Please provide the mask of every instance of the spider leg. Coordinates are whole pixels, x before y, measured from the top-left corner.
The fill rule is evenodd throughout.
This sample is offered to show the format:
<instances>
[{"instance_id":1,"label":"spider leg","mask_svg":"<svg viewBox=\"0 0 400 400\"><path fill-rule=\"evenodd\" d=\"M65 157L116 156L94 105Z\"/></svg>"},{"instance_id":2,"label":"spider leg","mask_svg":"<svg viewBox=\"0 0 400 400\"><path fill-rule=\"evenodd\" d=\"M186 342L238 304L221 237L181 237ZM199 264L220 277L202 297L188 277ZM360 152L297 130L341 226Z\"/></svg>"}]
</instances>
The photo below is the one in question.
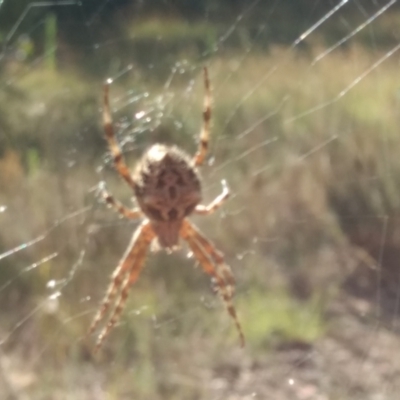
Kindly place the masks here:
<instances>
[{"instance_id":1,"label":"spider leg","mask_svg":"<svg viewBox=\"0 0 400 400\"><path fill-rule=\"evenodd\" d=\"M203 162L208 149L208 145L210 130L211 108L211 95L210 84L207 67L204 67L203 71L204 75L205 96L204 100L203 119L203 126L200 134L200 138L199 147L197 152L194 157L193 161L195 166L200 166Z\"/></svg>"},{"instance_id":2,"label":"spider leg","mask_svg":"<svg viewBox=\"0 0 400 400\"><path fill-rule=\"evenodd\" d=\"M119 264L112 275L112 280L107 290L106 294L99 310L95 316L87 334L89 335L94 332L108 310L120 287L127 272L131 269L131 274L136 273L136 278L140 270L140 265L137 267L137 260L141 258L141 254L146 252L148 245L155 236L149 222L145 221L141 226L137 228L127 249Z\"/></svg>"},{"instance_id":3,"label":"spider leg","mask_svg":"<svg viewBox=\"0 0 400 400\"><path fill-rule=\"evenodd\" d=\"M144 263L146 254L148 247L155 235L149 223L147 232L142 232L142 234L136 246L135 258L129 274L125 279L122 286L120 296L111 315L110 320L101 332L98 337L95 348L95 353L101 348L102 344L119 319L128 298L129 290L133 283L135 283L139 275Z\"/></svg>"},{"instance_id":4,"label":"spider leg","mask_svg":"<svg viewBox=\"0 0 400 400\"><path fill-rule=\"evenodd\" d=\"M117 171L121 176L132 188L135 187L135 183L124 160L118 143L116 139L112 123L112 120L109 102L109 86L112 81L109 78L104 85L103 112L103 124L106 137L113 159L114 164Z\"/></svg>"},{"instance_id":5,"label":"spider leg","mask_svg":"<svg viewBox=\"0 0 400 400\"><path fill-rule=\"evenodd\" d=\"M236 327L240 338L241 347L244 347L245 341L244 336L236 311L232 302L233 288L233 277L229 267L223 263L223 255L217 251L214 246L197 231L191 223L184 219L180 233L181 237L186 240L193 253L200 263L203 269L206 273L214 278L218 286L220 294L227 309L229 314L234 321ZM229 278L227 283L214 266L209 257L216 263L218 267L226 266L221 268L223 275L226 275L226 270L227 268ZM222 261L221 265L217 260ZM206 248L203 244L206 244Z\"/></svg>"},{"instance_id":6,"label":"spider leg","mask_svg":"<svg viewBox=\"0 0 400 400\"><path fill-rule=\"evenodd\" d=\"M136 219L142 216L144 214L138 208L134 209L130 209L125 206L113 197L105 188L104 182L100 182L99 187L99 191L102 198L107 204L110 207L123 216L129 219Z\"/></svg>"},{"instance_id":7,"label":"spider leg","mask_svg":"<svg viewBox=\"0 0 400 400\"><path fill-rule=\"evenodd\" d=\"M229 197L230 193L229 189L225 180L222 180L222 183L223 189L222 193L213 200L209 205L205 206L200 204L195 207L194 213L203 215L207 215L211 214L221 207L224 203Z\"/></svg>"},{"instance_id":8,"label":"spider leg","mask_svg":"<svg viewBox=\"0 0 400 400\"><path fill-rule=\"evenodd\" d=\"M225 279L230 285L232 289L232 294L235 283L233 275L230 268L224 261L223 255L216 249L214 245L199 232L197 232L199 236L198 238L201 244L208 254L210 254L217 266L221 269ZM222 180L223 192L216 198L207 206L201 205L196 206L194 212L198 214L204 215L208 215L214 212L223 205L225 201L229 198L230 194L229 189L225 180Z\"/></svg>"},{"instance_id":9,"label":"spider leg","mask_svg":"<svg viewBox=\"0 0 400 400\"><path fill-rule=\"evenodd\" d=\"M232 297L234 293L235 279L232 272L230 267L225 262L223 254L219 251L216 248L201 232L192 225L191 224L191 229L196 240L216 265L218 270L221 272L227 284L227 289Z\"/></svg>"}]
</instances>

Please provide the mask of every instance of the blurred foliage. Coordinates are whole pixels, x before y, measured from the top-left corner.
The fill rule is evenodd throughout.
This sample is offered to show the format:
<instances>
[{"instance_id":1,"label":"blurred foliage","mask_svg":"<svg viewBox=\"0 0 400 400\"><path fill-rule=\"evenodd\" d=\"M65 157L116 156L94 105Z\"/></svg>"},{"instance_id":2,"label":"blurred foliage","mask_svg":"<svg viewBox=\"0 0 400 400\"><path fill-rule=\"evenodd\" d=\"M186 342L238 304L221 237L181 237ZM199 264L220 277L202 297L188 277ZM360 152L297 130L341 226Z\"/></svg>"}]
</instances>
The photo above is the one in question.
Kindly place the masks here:
<instances>
[{"instance_id":1,"label":"blurred foliage","mask_svg":"<svg viewBox=\"0 0 400 400\"><path fill-rule=\"evenodd\" d=\"M53 64L58 60L65 68L68 62L72 68L79 62L81 69L92 75L105 76L115 64L124 65L132 61L147 70L156 67L154 73L160 72L160 67L154 64L154 55L157 51L157 59L170 64L177 55L185 53L186 57L197 62L222 51L245 51L252 47L264 51L277 44L291 45L309 26L323 18L332 8L331 2L318 2L310 7L310 2L276 1L270 0L251 3L242 0L164 1L159 0L145 1L113 0L100 5L96 0L66 4L54 2L49 4L27 0L5 1L0 10L0 37L3 49L0 56L7 59L40 57L49 50L49 38L57 36L58 45L48 56ZM363 14L356 3L350 1L346 8L346 18L339 13L326 21L318 30L318 40L324 45L331 45L350 33L349 26L361 24L365 15L377 12L383 6L378 2L370 0L363 3ZM373 41L367 29L357 35L357 40L367 46L392 46L396 40L393 34L398 24L398 12L384 13L383 21L375 31ZM110 34L121 39L109 44L101 44ZM299 46L306 50L315 43L302 42ZM235 29L231 29L231 21L236 19L238 15L242 16L235 23ZM50 20L54 26L49 34ZM397 9L398 5L392 5L391 10ZM73 52L73 58L67 56Z\"/></svg>"},{"instance_id":2,"label":"blurred foliage","mask_svg":"<svg viewBox=\"0 0 400 400\"><path fill-rule=\"evenodd\" d=\"M206 185L226 178L236 195L227 206L221 228L212 234L219 247L224 249L233 268L248 271L239 280L242 286L238 294L238 303L252 346L266 346L277 335L281 340L311 342L324 333L324 305L349 277L348 266L342 259L348 251L348 240L352 240L352 228L362 226L369 231L379 230L381 221L365 219L364 215L395 214L400 206L398 199L400 168L397 155L396 124L397 117L391 82L397 71L394 63L388 62L379 89L379 107L371 94L377 87L369 82L360 83L357 94L351 94L329 108L293 124L283 123L288 115L296 115L318 103L321 89L325 90L325 98L333 98L338 89L344 87L349 76L341 53L314 68L307 86L300 86L301 78L307 76L308 58L291 54L297 61L281 63L282 56L287 60L288 54L277 48L269 57L252 55L245 60L238 72L235 68L235 57L214 59L210 66L213 85L219 89L215 100L213 123L213 143L220 143L213 156L220 160L235 161L215 171L207 167L204 173ZM9 108L10 128L11 141L1 155L1 181L6 185L0 200L19 214L20 221L14 220L7 236L2 238L3 248L41 232L66 211L79 209L86 200L88 190L99 180L91 163L96 158L100 164L105 148L98 112L100 89L78 74L39 69L18 80L14 86L23 94L24 107ZM167 268L165 258L157 261L141 279L142 290L136 289L138 304L165 304L147 314L141 312L142 323L130 322L126 333L133 336L139 352L151 347L154 356L153 337L140 328L156 313L158 320L168 319L169 309L160 286L166 285L174 307L173 315L184 315L186 308L196 303L205 290L191 270L171 260L171 267ZM198 75L195 88L186 102L180 101L180 94L187 87L178 79L171 90L175 93L166 119L183 123L179 134L167 123L137 138L134 143L148 143L161 138L172 141L191 151L195 149L193 135L201 124L202 84ZM87 230L81 231L65 223L58 234L52 234L43 249L61 249L66 259L58 263L57 276L66 277L85 237L91 238ZM131 226L126 226L117 236L104 233L97 236L88 259L99 271L112 266L123 251ZM92 274L82 270L83 275L64 291L64 300L69 299L69 309L81 308L73 300L78 292L95 294L94 308L107 282L108 273ZM162 330L174 347L175 332L198 334L198 326L211 326L202 334L213 336L215 323L198 320L202 313L193 320L186 318L173 322L173 331ZM247 88L256 86L263 73L278 62L280 67L274 80L268 82L268 91L261 88L232 117L227 127L226 121ZM240 135L255 121L270 113L288 92L292 93L292 100L277 116L267 119L246 135ZM356 57L361 69L370 64L372 56L361 48L353 48L345 57ZM305 162L301 162L302 156L337 134L337 139ZM122 199L130 193L109 178L116 196ZM52 273L37 274L39 295ZM259 255L236 260L231 256L252 250ZM235 85L220 85L227 73L235 75ZM391 151L383 157L378 151L383 140ZM237 216L229 214L244 204L253 204ZM113 87L113 97L127 90L117 83ZM212 232L212 221L208 219L201 222L204 230ZM205 192L208 199L218 192L218 184ZM158 97L157 91L147 100L149 108ZM258 240L266 236L280 238L270 243ZM75 236L76 240L60 245L62 238ZM242 157L249 148L254 148L251 159ZM280 292L262 293L272 287L282 287ZM278 140L263 148L266 137ZM218 330L221 336L213 338L217 344L227 334ZM80 320L76 330L84 329L87 321ZM258 209L275 210L260 217ZM352 225L341 225L350 214ZM107 344L116 352L122 346ZM154 291L159 298L147 298ZM292 302L293 296L305 303ZM102 248L109 249L106 254L98 252ZM236 137L235 146L231 145L231 137ZM369 181L370 176L380 177L375 181ZM131 343L127 336L121 343ZM280 265L280 273L275 269L274 264ZM277 312L272 310L274 298ZM387 175L388 162L392 173ZM23 258L18 265L27 265ZM130 303L136 303L134 293ZM266 312L254 311L259 307ZM121 354L130 355L125 349Z\"/></svg>"},{"instance_id":3,"label":"blurred foliage","mask_svg":"<svg viewBox=\"0 0 400 400\"><path fill-rule=\"evenodd\" d=\"M97 108L98 98L91 90L89 82L77 78L72 75L62 75L54 71L45 68L31 73L19 79L17 83L7 86L0 101L0 112L4 108L4 132L6 133L3 146L14 148L20 152L25 166L29 163L27 159L29 151L35 150L39 158L46 161L51 168L74 161L73 153L68 161L67 154L77 148L79 143L88 144L88 152L86 156L90 156L91 143L101 142L97 136L89 133L97 130ZM21 93L17 98L14 93ZM62 151L62 156L58 151ZM54 133L54 127L57 133Z\"/></svg>"},{"instance_id":4,"label":"blurred foliage","mask_svg":"<svg viewBox=\"0 0 400 400\"><path fill-rule=\"evenodd\" d=\"M20 353L33 370L46 371L44 380L33 386L36 398L44 398L87 377L76 376L83 364L91 379L89 345L81 340L109 280L109 275L125 248L134 226L122 223L96 200L94 186L104 177L117 197L128 202L131 193L111 171L101 125L101 81L97 76L116 75L122 68L132 64L132 73L112 84L112 103L115 126L128 159L135 159L149 143L160 140L193 150L201 122L203 91L200 65L207 58L214 89L212 150L213 165L204 168L205 198L210 201L218 192L220 179L227 179L234 195L224 209L214 218L196 220L224 252L238 279L237 304L250 350L256 354L290 344L312 345L329 330L330 304L349 288L371 298L373 285L370 271L378 259L382 234L382 219L365 217L398 215L400 207L400 171L398 131L398 64L392 57L382 67L378 86L372 78L358 83L357 90L309 115L291 121L325 99L333 99L376 60L382 50L354 44L310 67L310 60L320 52L328 34L309 46L308 52L271 45L273 41L282 43L295 36L292 24L281 38L274 37L270 26L251 26L250 18L225 41L219 41L228 28L222 21L198 22L194 16L208 11L217 19L219 7L243 7L244 2L161 2L112 2L112 14L102 13L111 23L95 29L118 29L119 43L101 47L90 65L77 62L85 52L95 51L83 41L75 50L73 46L82 31L77 30L66 46L67 29L63 14L73 19L76 8L53 7L47 18L47 34L41 39L25 37L2 53L0 105L0 201L8 210L0 215L7 230L0 233L0 254L53 228L47 239L22 255L8 258L0 270L0 282L13 282L0 291L4 308L1 330L7 333L24 318L27 309L39 309L22 330L17 330L3 348ZM111 365L111 379L104 384L112 399L126 394L142 399L202 398L202 383L197 378L196 365L216 366L238 341L230 320L209 288L208 278L191 267L195 261L178 256L153 255L131 296L120 326L112 333L98 365L105 370ZM381 282L398 289L400 284L396 273L399 227L391 220L385 238L393 250L392 259L382 265ZM48 281L66 281L85 248L85 258L71 281L62 286L62 298L51 299ZM27 2L4 2L0 16L20 16ZM112 20L114 13L125 12L131 17L138 8L150 16L133 25L131 18ZM58 224L59 218L88 205L92 213ZM287 7L293 15L310 6L305 3L279 2L282 13ZM36 65L33 57L46 55L56 42L61 50ZM168 17L161 18L151 7L170 7L175 6ZM84 4L86 17L98 9L98 1ZM26 268L57 250L57 259ZM72 369L62 377L56 367L70 362ZM176 16L181 12L195 18L189 23ZM245 59L238 50L255 46ZM273 79L262 80L278 64ZM182 369L187 373L185 385L179 380ZM4 33L9 31L11 24L1 25ZM245 101L249 88L256 88ZM381 39L388 34L383 26ZM329 33L335 38L337 27ZM37 364L46 357L45 366ZM146 118L137 118L142 111Z\"/></svg>"},{"instance_id":5,"label":"blurred foliage","mask_svg":"<svg viewBox=\"0 0 400 400\"><path fill-rule=\"evenodd\" d=\"M272 347L278 347L287 343L300 343L306 345L310 345L323 336L326 328L323 316L323 310L325 302L318 298L311 299L304 302L299 302L292 299L285 291L271 290L268 294L262 291L250 290L247 296L242 296L238 306L240 309L245 310L243 317L243 324L246 328L246 332L247 340L251 343L256 355L259 352Z\"/></svg>"},{"instance_id":6,"label":"blurred foliage","mask_svg":"<svg viewBox=\"0 0 400 400\"><path fill-rule=\"evenodd\" d=\"M50 70L54 70L56 67L56 59L55 52L57 45L57 20L54 14L49 14L46 16L45 27L45 48L44 53L47 60L47 66Z\"/></svg>"}]
</instances>

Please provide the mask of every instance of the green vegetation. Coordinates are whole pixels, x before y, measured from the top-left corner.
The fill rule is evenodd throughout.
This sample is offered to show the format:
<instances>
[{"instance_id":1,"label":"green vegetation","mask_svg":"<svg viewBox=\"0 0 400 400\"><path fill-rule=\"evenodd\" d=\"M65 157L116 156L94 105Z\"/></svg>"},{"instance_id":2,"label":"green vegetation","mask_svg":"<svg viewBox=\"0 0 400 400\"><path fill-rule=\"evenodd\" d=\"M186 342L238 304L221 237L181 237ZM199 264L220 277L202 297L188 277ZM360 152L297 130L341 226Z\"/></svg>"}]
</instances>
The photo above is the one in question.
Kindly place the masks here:
<instances>
[{"instance_id":1,"label":"green vegetation","mask_svg":"<svg viewBox=\"0 0 400 400\"><path fill-rule=\"evenodd\" d=\"M382 219L368 220L365 215L392 215L399 207L399 143L396 139L396 102L392 87L397 75L397 67L391 59L382 67L379 87L369 80L359 83L356 90L335 101L336 97L376 56L360 48L348 49L346 57L357 57L359 70L349 70L341 53L329 56L329 62L318 64L309 71L310 59L278 48L268 56L249 56L237 69L235 57L213 59L209 64L214 88L213 155L219 163L204 170L206 200L218 192L220 179L227 179L235 195L225 208L226 218L214 217L199 219L199 223L225 253L236 274L239 285L236 300L250 349L266 351L290 342L312 343L324 335L330 325L325 312L351 275L345 260L355 257L349 244L362 225L363 232L381 232ZM108 210L96 206L95 197L88 198L88 190L98 182L93 159L99 165L106 150L96 105L101 90L93 82L89 85L77 75L38 70L18 80L14 88L22 93L23 110L17 107L10 110L10 121L16 119L12 113L23 113L11 136L13 140L2 153L0 175L3 189L0 201L14 211L3 216L11 225L0 241L5 249L41 233L60 217L89 203L96 208L97 216L83 223L88 227L101 218L116 219ZM182 255L149 258L148 269L134 289L121 326L110 337L103 357L108 361L119 360L121 366L131 364L131 359L140 360L128 373L138 382L135 391L143 396L171 391L182 398L182 387L161 382L159 374L165 373L170 377L186 366L182 359L168 372L162 372L169 360L194 348L209 354L208 363L217 363L224 348L235 345L237 337L225 312L207 288L208 279L192 269L193 260L182 261ZM94 310L106 286L110 272L123 251L132 227L104 229L96 236L81 228L75 241L77 221L63 223L35 252L34 259L58 250L63 256L20 278L22 309L4 289L1 294L11 310L5 332L23 317L23 309L43 303L44 286L52 277L66 278L86 239L96 240L96 250L91 252L64 290L56 314L38 312L28 325L42 332L35 340L35 348L52 350L46 357L48 364L81 359L87 350L79 339L88 325L90 317L73 318L82 312L81 298L90 295L93 299L83 310ZM162 136L194 151L193 135L201 123L202 84L200 76L196 74L196 87L189 102L181 103L179 93L187 87L180 79L169 91L177 93L169 107ZM2 270L4 281L14 276L13 269L26 267L28 260L24 257L10 259ZM124 385L125 373L114 371L110 395L117 398ZM129 193L113 174L106 178L118 198L127 199ZM254 122L274 112L288 93L290 97L276 114L248 132ZM301 118L302 113L322 103L322 99L333 99L330 105ZM73 169L63 159L68 148L76 149ZM274 77L260 85L260 79L275 65L279 65ZM25 348L22 333L14 334L14 347ZM178 135L167 121L180 121L183 125ZM251 88L257 88L247 102L237 106ZM224 84L226 74L231 74L236 85ZM140 142L147 145L158 130L146 138L140 136ZM117 83L113 87L113 97L124 90ZM213 304L212 311L202 307L200 300ZM247 252L247 256L237 259L233 257ZM262 147L268 138L276 140ZM245 152L252 148L251 158ZM16 291L16 283L9 288Z\"/></svg>"},{"instance_id":2,"label":"green vegetation","mask_svg":"<svg viewBox=\"0 0 400 400\"><path fill-rule=\"evenodd\" d=\"M55 54L57 46L57 20L55 15L50 14L46 17L45 26L45 47L46 63L46 67L50 70L54 70L56 67L56 56Z\"/></svg>"},{"instance_id":3,"label":"green vegetation","mask_svg":"<svg viewBox=\"0 0 400 400\"><path fill-rule=\"evenodd\" d=\"M211 53L221 30L219 24L161 22L154 17L126 29L129 52L115 52L106 69L116 71L145 46L160 50L163 67L146 68L147 59L137 64L130 75L113 83L112 96L116 126L130 163L136 159L144 147L157 140L175 143L193 153L201 121L203 94L201 67L207 57L213 89L212 165L203 168L205 202L219 193L221 179L227 180L234 196L215 216L193 219L224 253L237 278L236 306L248 341L248 353L258 360L282 348L298 345L311 347L330 334L333 305L362 288L365 299L376 305L374 271L379 259L383 230L393 258L382 264L380 279L389 285L395 273L399 229L393 218L400 210L400 142L398 138L398 61L392 56L366 79L352 85L385 51L355 44L335 52L313 65L312 61L321 51L320 43L311 44L308 53L271 44L266 53L260 46L245 57L233 50ZM24 362L18 367L36 372L29 387L32 398L78 398L75 390L91 382L88 393L96 393L95 385L101 385L111 399L202 399L206 397L201 370L218 370L230 352L238 351L236 334L228 315L209 288L209 280L191 258L185 259L186 249L175 255L153 254L147 260L146 268L132 292L120 325L112 332L96 365L84 336L113 270L124 251L135 225L123 223L96 199L94 187L104 178L115 196L129 205L130 190L118 179L105 155L107 151L100 121L101 81L81 70L60 67L53 52L39 68L24 60L5 67L2 76L17 77L0 92L0 129L7 134L0 139L0 204L8 207L1 216L0 253L51 230L45 239L27 251L2 260L0 282L13 282L0 290L3 317L0 332L7 339L1 349ZM58 25L53 16L47 17L45 54L56 46ZM48 281L57 281L62 297L49 299ZM246 29L234 31L242 47L253 39ZM58 219L89 206L89 211L57 224ZM149 113L150 123L143 118L132 123L132 116L143 110ZM13 329L32 309L36 310L21 328ZM26 269L32 264L56 252L50 261ZM167 85L163 85L170 74L173 65L178 69Z\"/></svg>"},{"instance_id":4,"label":"green vegetation","mask_svg":"<svg viewBox=\"0 0 400 400\"><path fill-rule=\"evenodd\" d=\"M242 310L243 318L242 317L243 324L246 328L246 333L247 339L253 348L258 352L272 346L278 346L285 343L298 342L307 344L311 344L322 336L325 331L325 325L322 314L320 309L323 303L317 298L301 303L289 297L285 291L272 290L271 292L259 292L252 290L245 296L241 297L238 307Z\"/></svg>"}]
</instances>

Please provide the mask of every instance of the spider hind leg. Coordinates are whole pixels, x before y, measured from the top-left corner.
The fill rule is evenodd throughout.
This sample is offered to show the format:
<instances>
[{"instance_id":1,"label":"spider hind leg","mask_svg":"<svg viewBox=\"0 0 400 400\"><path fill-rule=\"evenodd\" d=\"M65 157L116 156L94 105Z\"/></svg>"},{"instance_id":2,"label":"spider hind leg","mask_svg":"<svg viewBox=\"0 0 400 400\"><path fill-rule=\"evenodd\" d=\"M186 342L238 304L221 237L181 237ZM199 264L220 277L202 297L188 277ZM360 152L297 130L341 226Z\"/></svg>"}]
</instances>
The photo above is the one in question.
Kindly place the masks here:
<instances>
[{"instance_id":1,"label":"spider hind leg","mask_svg":"<svg viewBox=\"0 0 400 400\"><path fill-rule=\"evenodd\" d=\"M234 280L230 268L223 261L223 257L208 240L204 238L198 230L188 221L184 220L180 234L183 239L187 241L188 245L199 262L204 271L213 278L218 288L219 293L229 314L233 320L239 335L241 347L244 347L245 343L245 339L241 325L237 316L236 310L232 302L232 298L234 290ZM218 266L215 268L211 260ZM207 248L205 245L207 242Z\"/></svg>"},{"instance_id":2,"label":"spider hind leg","mask_svg":"<svg viewBox=\"0 0 400 400\"><path fill-rule=\"evenodd\" d=\"M113 274L111 283L108 289L101 306L94 319L88 331L88 335L92 334L97 328L109 309L118 292L120 291L120 297L109 322L100 335L96 349L98 350L111 329L117 321L121 313L127 298L129 288L137 279L143 265L147 249L155 235L149 222L145 221L135 232L129 246Z\"/></svg>"}]
</instances>

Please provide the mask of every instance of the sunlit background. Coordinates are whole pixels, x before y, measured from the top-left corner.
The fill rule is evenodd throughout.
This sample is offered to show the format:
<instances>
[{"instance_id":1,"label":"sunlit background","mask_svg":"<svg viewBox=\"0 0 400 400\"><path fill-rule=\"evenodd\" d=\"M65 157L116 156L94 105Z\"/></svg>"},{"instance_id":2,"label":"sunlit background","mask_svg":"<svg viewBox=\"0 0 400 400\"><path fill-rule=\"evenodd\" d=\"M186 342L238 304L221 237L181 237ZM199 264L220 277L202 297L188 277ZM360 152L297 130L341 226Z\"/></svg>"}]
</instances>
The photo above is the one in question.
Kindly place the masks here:
<instances>
[{"instance_id":1,"label":"sunlit background","mask_svg":"<svg viewBox=\"0 0 400 400\"><path fill-rule=\"evenodd\" d=\"M400 389L400 262L400 88L399 81L400 7L396 0L301 1L189 0L110 0L56 1L0 0L0 400L74 399L199 400L396 400ZM204 93L202 68L208 66L212 90L212 134L206 165L202 168L204 204L221 192L221 180L226 179L233 195L222 209L210 216L190 218L223 253L236 278L235 305L248 343L242 350L233 324L209 280L184 244L177 253L149 252L143 272L131 291L126 309L98 355L92 353L97 338L85 335L104 295L112 274L139 223L119 218L98 196L99 183L105 181L109 190L124 204L132 206L132 191L115 172L104 135L101 119L102 82L111 77L111 101L115 130L130 168L148 146L156 142L175 144L194 154L201 128Z\"/></svg>"}]
</instances>

